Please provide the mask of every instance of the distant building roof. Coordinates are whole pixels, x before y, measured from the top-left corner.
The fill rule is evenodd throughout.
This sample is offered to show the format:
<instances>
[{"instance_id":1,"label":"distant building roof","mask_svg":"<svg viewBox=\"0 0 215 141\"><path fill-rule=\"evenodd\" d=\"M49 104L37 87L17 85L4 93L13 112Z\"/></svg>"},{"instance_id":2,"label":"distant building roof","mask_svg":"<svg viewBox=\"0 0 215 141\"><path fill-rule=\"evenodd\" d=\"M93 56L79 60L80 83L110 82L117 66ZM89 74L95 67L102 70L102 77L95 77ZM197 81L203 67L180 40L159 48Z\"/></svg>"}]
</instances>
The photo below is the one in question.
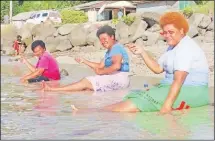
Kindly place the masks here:
<instances>
[{"instance_id":1,"label":"distant building roof","mask_svg":"<svg viewBox=\"0 0 215 141\"><path fill-rule=\"evenodd\" d=\"M131 1L134 5L146 3L148 2L152 2L153 1L144 0L141 0L137 1Z\"/></svg>"},{"instance_id":2,"label":"distant building roof","mask_svg":"<svg viewBox=\"0 0 215 141\"><path fill-rule=\"evenodd\" d=\"M94 1L86 3L78 5L77 5L73 7L71 8L75 10L80 10L88 8L93 6L94 5L105 2L106 1Z\"/></svg>"},{"instance_id":3,"label":"distant building roof","mask_svg":"<svg viewBox=\"0 0 215 141\"><path fill-rule=\"evenodd\" d=\"M124 8L122 7L131 8L136 8L136 7L132 2L128 1L94 1L92 2L91 2L83 4L78 5L71 8L71 9L78 10L82 10L96 8L100 8L105 4L107 5L104 7L109 8Z\"/></svg>"},{"instance_id":4,"label":"distant building roof","mask_svg":"<svg viewBox=\"0 0 215 141\"><path fill-rule=\"evenodd\" d=\"M128 1L114 1L114 2L107 4L106 8L136 8L136 7L132 2Z\"/></svg>"}]
</instances>

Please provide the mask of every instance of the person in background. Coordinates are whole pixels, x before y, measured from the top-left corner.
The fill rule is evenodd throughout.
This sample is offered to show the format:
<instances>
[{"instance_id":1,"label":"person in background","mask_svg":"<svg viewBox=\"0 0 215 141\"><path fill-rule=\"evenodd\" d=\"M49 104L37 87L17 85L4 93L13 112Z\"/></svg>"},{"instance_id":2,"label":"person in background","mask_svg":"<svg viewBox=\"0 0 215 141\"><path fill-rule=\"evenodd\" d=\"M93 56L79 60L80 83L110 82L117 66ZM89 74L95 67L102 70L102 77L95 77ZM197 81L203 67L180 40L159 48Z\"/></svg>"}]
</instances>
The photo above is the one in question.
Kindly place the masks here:
<instances>
[{"instance_id":1,"label":"person in background","mask_svg":"<svg viewBox=\"0 0 215 141\"><path fill-rule=\"evenodd\" d=\"M96 74L95 76L89 76L80 80L80 81L65 86L59 87L51 87L44 82L43 89L43 90L48 91L79 91L88 90L104 92L107 91L123 89L128 87L129 85L129 58L127 53L123 45L116 42L114 29L111 27L106 25L98 29L97 33L97 37L98 37L103 47L107 49L107 51L105 55L103 60L99 63L92 62L80 57L75 59L78 63L82 63L88 66L93 69Z\"/></svg>"},{"instance_id":2,"label":"person in background","mask_svg":"<svg viewBox=\"0 0 215 141\"><path fill-rule=\"evenodd\" d=\"M22 62L27 66L30 71L30 73L22 77L20 81L24 83L29 83L45 81L58 80L60 80L60 74L59 67L57 62L46 50L45 43L41 40L36 40L32 43L31 48L32 50L35 56L36 56L39 58L37 63L36 66L33 66L23 55L22 58Z\"/></svg>"},{"instance_id":3,"label":"person in background","mask_svg":"<svg viewBox=\"0 0 215 141\"><path fill-rule=\"evenodd\" d=\"M22 36L18 35L17 34L17 38L14 42L13 47L15 51L15 56L19 55L20 53L20 46L22 42L22 40L21 42Z\"/></svg>"},{"instance_id":4,"label":"person in background","mask_svg":"<svg viewBox=\"0 0 215 141\"><path fill-rule=\"evenodd\" d=\"M26 43L23 41L21 41L21 43L19 47L20 47L19 50L19 54L22 55L25 51L27 47Z\"/></svg>"},{"instance_id":5,"label":"person in background","mask_svg":"<svg viewBox=\"0 0 215 141\"><path fill-rule=\"evenodd\" d=\"M118 16L119 21L121 18L122 20L123 14L124 13L120 10L122 9L120 9L117 14Z\"/></svg>"}]
</instances>

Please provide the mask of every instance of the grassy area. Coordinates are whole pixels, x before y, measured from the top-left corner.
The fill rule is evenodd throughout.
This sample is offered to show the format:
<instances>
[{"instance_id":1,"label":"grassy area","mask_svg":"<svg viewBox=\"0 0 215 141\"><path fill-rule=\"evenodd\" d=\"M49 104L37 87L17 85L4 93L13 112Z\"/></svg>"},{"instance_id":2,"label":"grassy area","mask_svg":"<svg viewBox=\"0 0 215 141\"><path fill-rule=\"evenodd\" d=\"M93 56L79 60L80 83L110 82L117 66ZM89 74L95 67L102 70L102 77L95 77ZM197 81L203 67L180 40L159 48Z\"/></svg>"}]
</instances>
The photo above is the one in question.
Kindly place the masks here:
<instances>
[{"instance_id":1,"label":"grassy area","mask_svg":"<svg viewBox=\"0 0 215 141\"><path fill-rule=\"evenodd\" d=\"M186 16L190 17L188 16L192 15L192 13L200 13L208 15L211 14L215 15L214 14L214 1L206 1L204 4L196 5L187 6L187 7L183 9L183 12Z\"/></svg>"}]
</instances>

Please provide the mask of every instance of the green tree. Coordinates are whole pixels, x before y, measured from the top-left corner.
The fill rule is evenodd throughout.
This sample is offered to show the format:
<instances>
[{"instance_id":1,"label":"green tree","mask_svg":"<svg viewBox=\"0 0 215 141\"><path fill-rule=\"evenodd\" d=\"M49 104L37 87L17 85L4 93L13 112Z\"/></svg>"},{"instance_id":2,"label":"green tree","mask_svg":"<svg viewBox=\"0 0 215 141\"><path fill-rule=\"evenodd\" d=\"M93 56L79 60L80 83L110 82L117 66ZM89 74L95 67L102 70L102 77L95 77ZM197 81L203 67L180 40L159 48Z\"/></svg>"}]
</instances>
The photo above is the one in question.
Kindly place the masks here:
<instances>
[{"instance_id":1,"label":"green tree","mask_svg":"<svg viewBox=\"0 0 215 141\"><path fill-rule=\"evenodd\" d=\"M9 1L1 1L1 22L4 20L4 16L7 15L9 16Z\"/></svg>"},{"instance_id":2,"label":"green tree","mask_svg":"<svg viewBox=\"0 0 215 141\"><path fill-rule=\"evenodd\" d=\"M88 17L87 16L84 12L85 11L79 11L67 10L65 9L61 11L61 15L63 24L72 23L83 23L88 21Z\"/></svg>"},{"instance_id":3,"label":"green tree","mask_svg":"<svg viewBox=\"0 0 215 141\"><path fill-rule=\"evenodd\" d=\"M200 0L196 0L195 3L199 5L205 4L209 1Z\"/></svg>"},{"instance_id":4,"label":"green tree","mask_svg":"<svg viewBox=\"0 0 215 141\"><path fill-rule=\"evenodd\" d=\"M42 10L55 9L60 11L65 8L73 7L73 6L88 2L89 1L44 1L46 0L40 1L28 1L16 0L18 1L13 1L13 11L12 15L14 16L20 13L24 12L35 11ZM3 21L5 15L9 15L10 7L10 1L1 1L1 21ZM20 1L22 1L21 3L20 5Z\"/></svg>"},{"instance_id":5,"label":"green tree","mask_svg":"<svg viewBox=\"0 0 215 141\"><path fill-rule=\"evenodd\" d=\"M83 3L82 1L24 1L22 5L20 6L18 6L19 12L27 12L31 11L44 10L53 9L60 10L64 8L71 7L75 5L77 5Z\"/></svg>"}]
</instances>

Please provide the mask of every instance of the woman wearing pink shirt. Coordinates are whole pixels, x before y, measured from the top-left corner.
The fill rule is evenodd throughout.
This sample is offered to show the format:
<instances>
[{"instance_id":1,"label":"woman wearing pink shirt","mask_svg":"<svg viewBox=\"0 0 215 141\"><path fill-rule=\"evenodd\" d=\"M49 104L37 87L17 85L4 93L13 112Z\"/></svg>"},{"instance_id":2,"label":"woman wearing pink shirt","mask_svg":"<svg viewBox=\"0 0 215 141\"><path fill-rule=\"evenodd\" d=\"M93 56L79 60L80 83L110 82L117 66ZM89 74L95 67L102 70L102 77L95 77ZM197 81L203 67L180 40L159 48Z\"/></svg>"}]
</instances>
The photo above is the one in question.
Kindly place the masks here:
<instances>
[{"instance_id":1,"label":"woman wearing pink shirt","mask_svg":"<svg viewBox=\"0 0 215 141\"><path fill-rule=\"evenodd\" d=\"M37 40L32 43L31 48L35 56L36 56L39 58L37 63L36 66L34 66L30 63L27 60L24 56L22 56L22 60L24 64L26 64L29 69L31 72L21 78L21 82L26 83L26 82L30 83L37 82L55 80L60 80L60 74L59 67L56 60L47 52L46 51L45 43L41 40Z\"/></svg>"}]
</instances>

